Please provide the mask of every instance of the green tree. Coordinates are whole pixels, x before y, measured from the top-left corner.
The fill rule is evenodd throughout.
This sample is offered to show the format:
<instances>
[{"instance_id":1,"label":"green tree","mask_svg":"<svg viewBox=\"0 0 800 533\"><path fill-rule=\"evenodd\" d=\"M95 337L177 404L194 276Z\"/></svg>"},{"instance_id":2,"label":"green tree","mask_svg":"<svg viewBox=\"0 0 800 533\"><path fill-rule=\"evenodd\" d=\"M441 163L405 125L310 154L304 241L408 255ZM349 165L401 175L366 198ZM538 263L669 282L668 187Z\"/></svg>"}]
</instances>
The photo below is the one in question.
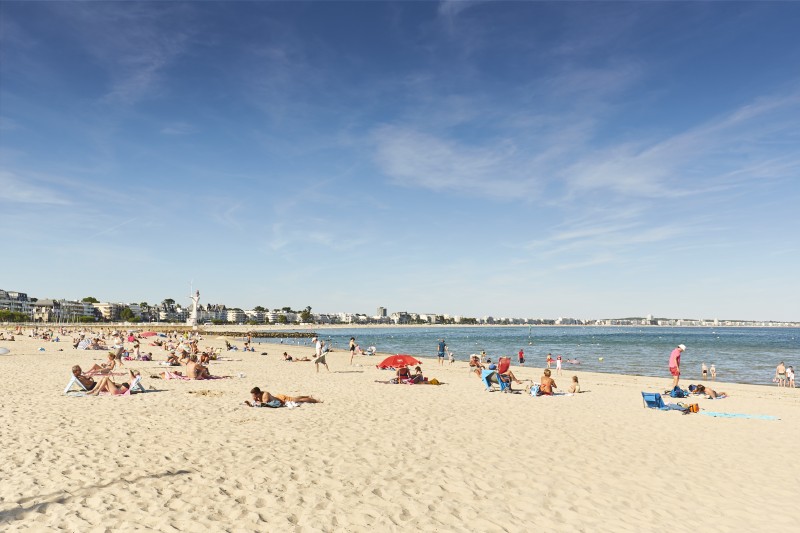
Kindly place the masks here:
<instances>
[{"instance_id":1,"label":"green tree","mask_svg":"<svg viewBox=\"0 0 800 533\"><path fill-rule=\"evenodd\" d=\"M120 319L127 322L133 321L131 320L135 318L135 315L132 310L129 307L125 307L120 313Z\"/></svg>"},{"instance_id":2,"label":"green tree","mask_svg":"<svg viewBox=\"0 0 800 533\"><path fill-rule=\"evenodd\" d=\"M311 312L311 306L307 306L300 314L299 318L301 323L309 323L313 321L313 316Z\"/></svg>"},{"instance_id":3,"label":"green tree","mask_svg":"<svg viewBox=\"0 0 800 533\"><path fill-rule=\"evenodd\" d=\"M286 312L292 312L292 311L291 307L287 307L289 306L281 308L281 311Z\"/></svg>"},{"instance_id":4,"label":"green tree","mask_svg":"<svg viewBox=\"0 0 800 533\"><path fill-rule=\"evenodd\" d=\"M257 312L265 312L266 310L264 307L260 306L255 306L253 310Z\"/></svg>"},{"instance_id":5,"label":"green tree","mask_svg":"<svg viewBox=\"0 0 800 533\"><path fill-rule=\"evenodd\" d=\"M288 320L286 316L284 315L279 315L278 318L278 323L283 324L287 324L288 322Z\"/></svg>"},{"instance_id":6,"label":"green tree","mask_svg":"<svg viewBox=\"0 0 800 533\"><path fill-rule=\"evenodd\" d=\"M92 296L89 296L82 299L82 302L87 303L99 303L99 300Z\"/></svg>"},{"instance_id":7,"label":"green tree","mask_svg":"<svg viewBox=\"0 0 800 533\"><path fill-rule=\"evenodd\" d=\"M175 300L173 299L168 298L163 300L162 303L166 304L169 306L171 306L175 304Z\"/></svg>"}]
</instances>

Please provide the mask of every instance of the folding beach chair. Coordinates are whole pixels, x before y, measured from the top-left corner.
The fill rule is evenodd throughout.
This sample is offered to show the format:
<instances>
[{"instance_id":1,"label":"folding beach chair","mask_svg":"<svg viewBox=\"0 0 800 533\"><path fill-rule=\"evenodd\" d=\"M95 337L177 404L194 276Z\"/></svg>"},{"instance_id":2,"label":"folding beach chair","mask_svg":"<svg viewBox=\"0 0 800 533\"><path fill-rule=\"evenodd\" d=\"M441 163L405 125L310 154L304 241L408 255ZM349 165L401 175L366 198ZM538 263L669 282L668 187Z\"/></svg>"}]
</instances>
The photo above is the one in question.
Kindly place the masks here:
<instances>
[{"instance_id":1,"label":"folding beach chair","mask_svg":"<svg viewBox=\"0 0 800 533\"><path fill-rule=\"evenodd\" d=\"M504 392L510 389L510 382L507 381L494 370L483 370L481 374L481 379L485 386L487 391L492 391L495 384L499 387L500 391Z\"/></svg>"},{"instance_id":2,"label":"folding beach chair","mask_svg":"<svg viewBox=\"0 0 800 533\"><path fill-rule=\"evenodd\" d=\"M69 382L64 390L64 394L71 392L73 392L72 389L73 385L77 385L80 390L74 392L88 392L84 385L78 380L76 376L73 375Z\"/></svg>"},{"instance_id":3,"label":"folding beach chair","mask_svg":"<svg viewBox=\"0 0 800 533\"><path fill-rule=\"evenodd\" d=\"M139 392L143 393L147 391L143 386L141 382L142 379L140 375L137 375L130 384L128 391L124 394L128 395L132 392Z\"/></svg>"},{"instance_id":4,"label":"folding beach chair","mask_svg":"<svg viewBox=\"0 0 800 533\"><path fill-rule=\"evenodd\" d=\"M642 392L642 396L644 407L657 409L664 410L668 409L664 403L660 393L656 393Z\"/></svg>"},{"instance_id":5,"label":"folding beach chair","mask_svg":"<svg viewBox=\"0 0 800 533\"><path fill-rule=\"evenodd\" d=\"M673 403L668 404L664 404L662 397L660 393L656 393L642 392L644 407L662 410L675 410L686 411L686 408L685 408Z\"/></svg>"}]
</instances>

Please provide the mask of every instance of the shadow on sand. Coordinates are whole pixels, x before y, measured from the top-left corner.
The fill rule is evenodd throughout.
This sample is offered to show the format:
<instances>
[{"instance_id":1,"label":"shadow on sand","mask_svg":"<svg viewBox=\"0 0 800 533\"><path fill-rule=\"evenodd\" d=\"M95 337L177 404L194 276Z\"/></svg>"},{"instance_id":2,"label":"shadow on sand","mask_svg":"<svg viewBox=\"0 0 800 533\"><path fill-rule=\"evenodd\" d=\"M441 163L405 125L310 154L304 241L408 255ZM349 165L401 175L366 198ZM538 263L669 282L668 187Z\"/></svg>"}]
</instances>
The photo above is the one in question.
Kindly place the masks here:
<instances>
[{"instance_id":1,"label":"shadow on sand","mask_svg":"<svg viewBox=\"0 0 800 533\"><path fill-rule=\"evenodd\" d=\"M151 474L143 475L130 479L121 478L105 483L99 483L70 490L64 490L45 495L39 495L21 498L17 503L18 507L0 512L0 525L8 524L29 513L44 513L51 504L65 504L76 498L91 496L95 492L119 484L131 485L145 479L154 479L178 476L189 474L190 470L177 470ZM28 505L32 501L36 502Z\"/></svg>"}]
</instances>

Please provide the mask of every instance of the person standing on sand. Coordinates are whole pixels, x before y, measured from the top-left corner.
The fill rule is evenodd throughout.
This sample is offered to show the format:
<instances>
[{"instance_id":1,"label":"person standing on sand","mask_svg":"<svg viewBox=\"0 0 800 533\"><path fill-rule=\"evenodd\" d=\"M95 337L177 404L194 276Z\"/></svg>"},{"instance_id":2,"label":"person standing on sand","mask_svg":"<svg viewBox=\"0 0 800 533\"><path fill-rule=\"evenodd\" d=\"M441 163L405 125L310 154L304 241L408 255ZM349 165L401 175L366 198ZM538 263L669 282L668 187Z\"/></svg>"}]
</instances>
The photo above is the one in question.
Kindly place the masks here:
<instances>
[{"instance_id":1,"label":"person standing on sand","mask_svg":"<svg viewBox=\"0 0 800 533\"><path fill-rule=\"evenodd\" d=\"M438 351L437 353L440 366L443 366L445 354L447 350L447 346L443 338L439 340L437 347Z\"/></svg>"},{"instance_id":2,"label":"person standing on sand","mask_svg":"<svg viewBox=\"0 0 800 533\"><path fill-rule=\"evenodd\" d=\"M553 362L552 354L548 352L547 357L546 364L548 369L551 368L552 360Z\"/></svg>"},{"instance_id":3,"label":"person standing on sand","mask_svg":"<svg viewBox=\"0 0 800 533\"><path fill-rule=\"evenodd\" d=\"M562 375L562 356L563 355L559 354L556 359L556 367L557 375Z\"/></svg>"},{"instance_id":4,"label":"person standing on sand","mask_svg":"<svg viewBox=\"0 0 800 533\"><path fill-rule=\"evenodd\" d=\"M326 362L326 353L323 353L323 348L324 342L319 339L316 336L313 340L315 341L315 352L316 356L313 362L315 363L316 371L319 374L319 365L323 364L328 372L331 372Z\"/></svg>"},{"instance_id":5,"label":"person standing on sand","mask_svg":"<svg viewBox=\"0 0 800 533\"><path fill-rule=\"evenodd\" d=\"M669 368L670 372L673 377L673 389L678 386L679 381L680 377L680 360L682 352L686 349L685 345L680 344L671 352L669 360Z\"/></svg>"},{"instance_id":6,"label":"person standing on sand","mask_svg":"<svg viewBox=\"0 0 800 533\"><path fill-rule=\"evenodd\" d=\"M351 337L349 343L349 350L351 355L350 362L350 366L354 365L353 364L353 360L355 353L356 349L356 345L354 337Z\"/></svg>"},{"instance_id":7,"label":"person standing on sand","mask_svg":"<svg viewBox=\"0 0 800 533\"><path fill-rule=\"evenodd\" d=\"M786 386L786 369L785 364L782 360L776 368L775 380L780 388Z\"/></svg>"}]
</instances>

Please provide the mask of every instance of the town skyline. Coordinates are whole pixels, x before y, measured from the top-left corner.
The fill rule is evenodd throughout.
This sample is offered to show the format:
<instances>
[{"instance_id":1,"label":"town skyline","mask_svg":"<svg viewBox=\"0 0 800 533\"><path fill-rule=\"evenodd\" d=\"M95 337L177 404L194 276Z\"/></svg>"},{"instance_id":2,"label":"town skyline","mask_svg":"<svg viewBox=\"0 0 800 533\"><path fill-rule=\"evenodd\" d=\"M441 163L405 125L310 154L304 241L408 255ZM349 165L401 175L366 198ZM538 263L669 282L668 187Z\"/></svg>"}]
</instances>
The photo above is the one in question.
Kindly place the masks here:
<instances>
[{"instance_id":1,"label":"town skyline","mask_svg":"<svg viewBox=\"0 0 800 533\"><path fill-rule=\"evenodd\" d=\"M518 317L505 315L492 315L468 316L443 312L391 311L385 306L376 306L375 314L356 311L314 312L311 304L300 310L287 306L279 307L255 306L247 308L212 302L204 303L199 303L199 323L260 324L503 324L514 325L642 325L665 326L759 326L776 325L800 328L800 321L789 321L765 319L748 320L725 317L657 317L650 314L640 316L632 315L621 317L588 317L579 315L561 316ZM182 323L189 317L190 305L171 298L166 298L157 303L101 301L92 295L76 300L30 297L28 293L0 289L0 310L29 314L34 322L80 321L79 316L117 323L131 319L145 323L151 322ZM55 311L56 306L66 311Z\"/></svg>"}]
</instances>

